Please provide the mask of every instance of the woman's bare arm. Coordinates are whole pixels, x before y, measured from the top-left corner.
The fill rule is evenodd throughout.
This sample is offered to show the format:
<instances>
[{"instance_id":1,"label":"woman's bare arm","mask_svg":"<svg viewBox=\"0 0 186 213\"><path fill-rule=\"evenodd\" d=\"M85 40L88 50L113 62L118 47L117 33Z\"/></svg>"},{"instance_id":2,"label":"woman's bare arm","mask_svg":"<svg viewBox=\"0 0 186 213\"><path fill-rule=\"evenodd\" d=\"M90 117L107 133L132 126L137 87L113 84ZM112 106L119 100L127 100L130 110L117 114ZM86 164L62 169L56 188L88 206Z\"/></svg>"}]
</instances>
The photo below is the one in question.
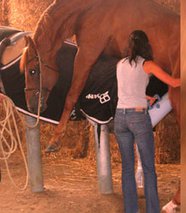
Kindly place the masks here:
<instances>
[{"instance_id":1,"label":"woman's bare arm","mask_svg":"<svg viewBox=\"0 0 186 213\"><path fill-rule=\"evenodd\" d=\"M180 78L175 78L171 76L167 73L160 67L154 62L152 61L145 61L143 67L146 73L150 74L150 73L152 74L165 83L172 87L179 87L181 83L180 82Z\"/></svg>"}]
</instances>

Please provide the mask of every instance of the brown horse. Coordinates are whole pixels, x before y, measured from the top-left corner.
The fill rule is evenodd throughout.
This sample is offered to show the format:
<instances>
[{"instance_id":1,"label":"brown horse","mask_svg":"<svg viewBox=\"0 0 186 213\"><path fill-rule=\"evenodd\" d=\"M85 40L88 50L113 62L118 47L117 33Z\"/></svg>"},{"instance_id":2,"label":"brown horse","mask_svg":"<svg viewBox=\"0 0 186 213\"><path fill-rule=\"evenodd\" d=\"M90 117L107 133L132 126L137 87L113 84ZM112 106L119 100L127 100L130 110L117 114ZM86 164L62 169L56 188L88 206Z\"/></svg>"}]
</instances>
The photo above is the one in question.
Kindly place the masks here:
<instances>
[{"instance_id":1,"label":"brown horse","mask_svg":"<svg viewBox=\"0 0 186 213\"><path fill-rule=\"evenodd\" d=\"M154 52L154 60L166 71L178 77L180 72L180 23L179 16L175 14L167 9L152 1L146 0L90 0L55 0L43 14L40 19L37 26L32 39L28 38L28 44L21 61L21 67L25 70L26 84L26 98L29 109L33 111L37 111L38 97L39 90L42 96L41 101L42 110L46 109L46 101L51 90L55 84L58 78L58 72L56 64L56 54L65 39L70 37L75 34L77 38L78 51L74 63L74 70L72 84L67 96L63 113L47 151L56 151L59 147L59 138L64 134L66 125L73 106L76 102L79 95L83 88L90 71L91 67L95 62L101 53L122 57L122 51L126 48L129 34L134 30L139 29L145 31L148 36ZM176 111L179 118L179 89L170 89L173 107ZM38 88L42 85L42 90Z\"/></svg>"}]
</instances>

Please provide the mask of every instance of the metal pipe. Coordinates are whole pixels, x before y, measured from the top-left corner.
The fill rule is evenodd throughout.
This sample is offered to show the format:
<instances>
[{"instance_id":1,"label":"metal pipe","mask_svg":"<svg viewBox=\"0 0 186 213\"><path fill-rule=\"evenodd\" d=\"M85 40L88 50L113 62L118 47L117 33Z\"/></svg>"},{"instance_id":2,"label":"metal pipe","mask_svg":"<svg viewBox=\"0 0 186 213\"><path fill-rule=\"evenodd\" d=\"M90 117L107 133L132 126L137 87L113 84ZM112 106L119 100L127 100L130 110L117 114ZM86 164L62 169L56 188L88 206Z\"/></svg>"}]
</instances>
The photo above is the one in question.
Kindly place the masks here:
<instances>
[{"instance_id":1,"label":"metal pipe","mask_svg":"<svg viewBox=\"0 0 186 213\"><path fill-rule=\"evenodd\" d=\"M100 128L100 137L99 139L98 130L98 125L96 124L94 125L95 135L95 139L96 153L96 157L98 180L99 189L102 194L109 194L113 193L112 175L111 168L110 150L109 137L109 133L108 126L106 125L101 125Z\"/></svg>"},{"instance_id":2,"label":"metal pipe","mask_svg":"<svg viewBox=\"0 0 186 213\"><path fill-rule=\"evenodd\" d=\"M32 128L26 127L26 135L27 155L28 165L29 175L29 179L32 192L41 192L44 190L43 183L42 166L41 157L40 134L40 128L39 123L36 127ZM25 119L27 124L31 126L33 126L36 122L36 118L26 115L25 114Z\"/></svg>"}]
</instances>

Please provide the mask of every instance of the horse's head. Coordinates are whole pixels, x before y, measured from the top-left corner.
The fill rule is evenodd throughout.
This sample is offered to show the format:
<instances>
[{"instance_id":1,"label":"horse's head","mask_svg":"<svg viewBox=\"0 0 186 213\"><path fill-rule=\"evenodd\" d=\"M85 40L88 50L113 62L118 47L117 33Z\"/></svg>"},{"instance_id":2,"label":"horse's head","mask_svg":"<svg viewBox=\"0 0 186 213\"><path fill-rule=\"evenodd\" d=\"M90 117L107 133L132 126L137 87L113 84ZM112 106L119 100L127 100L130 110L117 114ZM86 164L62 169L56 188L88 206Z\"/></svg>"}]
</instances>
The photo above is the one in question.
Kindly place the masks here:
<instances>
[{"instance_id":1,"label":"horse's head","mask_svg":"<svg viewBox=\"0 0 186 213\"><path fill-rule=\"evenodd\" d=\"M42 113L47 107L47 100L50 93L58 78L58 73L56 69L49 65L51 61L43 61L36 46L34 42L29 35L25 37L26 41L26 47L23 51L23 53L22 57L20 61L20 70L25 73L25 94L27 106L30 112L37 113L39 109Z\"/></svg>"}]
</instances>

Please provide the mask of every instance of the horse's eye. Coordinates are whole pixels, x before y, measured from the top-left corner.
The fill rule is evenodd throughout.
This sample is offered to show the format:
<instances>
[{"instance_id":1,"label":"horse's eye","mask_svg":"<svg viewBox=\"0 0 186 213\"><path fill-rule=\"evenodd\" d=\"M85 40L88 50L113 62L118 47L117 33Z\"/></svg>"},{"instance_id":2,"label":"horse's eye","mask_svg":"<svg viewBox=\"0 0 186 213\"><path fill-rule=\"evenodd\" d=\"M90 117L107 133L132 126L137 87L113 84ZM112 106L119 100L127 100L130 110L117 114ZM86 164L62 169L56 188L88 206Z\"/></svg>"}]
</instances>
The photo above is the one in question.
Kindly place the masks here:
<instances>
[{"instance_id":1,"label":"horse's eye","mask_svg":"<svg viewBox=\"0 0 186 213\"><path fill-rule=\"evenodd\" d=\"M29 73L30 71L30 75L35 75L36 74L36 70L30 70Z\"/></svg>"}]
</instances>

